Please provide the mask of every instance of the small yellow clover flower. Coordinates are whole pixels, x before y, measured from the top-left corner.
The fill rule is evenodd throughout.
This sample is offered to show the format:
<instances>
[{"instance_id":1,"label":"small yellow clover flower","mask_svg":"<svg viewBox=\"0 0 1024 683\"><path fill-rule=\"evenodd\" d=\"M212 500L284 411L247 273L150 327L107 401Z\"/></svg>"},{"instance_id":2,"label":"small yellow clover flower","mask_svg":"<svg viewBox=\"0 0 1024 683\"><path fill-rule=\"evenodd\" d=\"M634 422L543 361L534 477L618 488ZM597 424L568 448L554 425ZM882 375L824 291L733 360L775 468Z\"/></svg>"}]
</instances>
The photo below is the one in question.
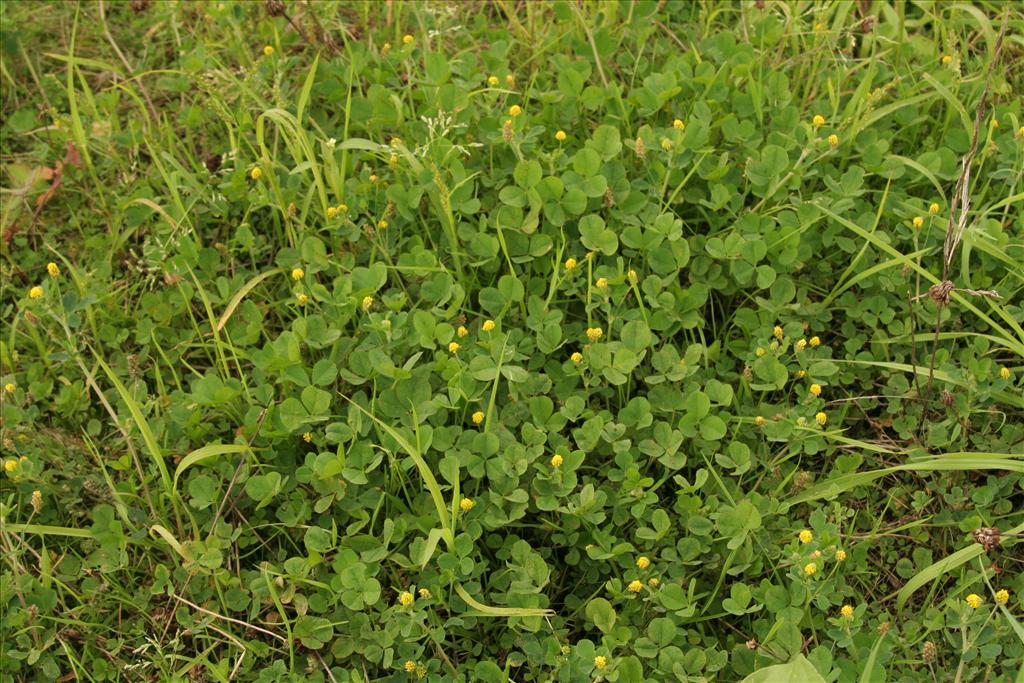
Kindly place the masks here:
<instances>
[{"instance_id":1,"label":"small yellow clover flower","mask_svg":"<svg viewBox=\"0 0 1024 683\"><path fill-rule=\"evenodd\" d=\"M801 339L796 342L795 347L796 352L801 352L805 349L807 345L807 341L805 339Z\"/></svg>"},{"instance_id":2,"label":"small yellow clover flower","mask_svg":"<svg viewBox=\"0 0 1024 683\"><path fill-rule=\"evenodd\" d=\"M305 273L303 269L299 267L295 267L291 272L291 276L293 280L299 280L303 278Z\"/></svg>"},{"instance_id":3,"label":"small yellow clover flower","mask_svg":"<svg viewBox=\"0 0 1024 683\"><path fill-rule=\"evenodd\" d=\"M484 421L485 414L481 411L477 411L473 413L471 418L473 423L479 425Z\"/></svg>"},{"instance_id":4,"label":"small yellow clover flower","mask_svg":"<svg viewBox=\"0 0 1024 683\"><path fill-rule=\"evenodd\" d=\"M839 138L836 134L832 134L828 136L828 142L833 148L838 146L839 142Z\"/></svg>"},{"instance_id":5,"label":"small yellow clover flower","mask_svg":"<svg viewBox=\"0 0 1024 683\"><path fill-rule=\"evenodd\" d=\"M813 576L817 571L817 567L816 563L812 562L804 565L803 572L808 576Z\"/></svg>"},{"instance_id":6,"label":"small yellow clover flower","mask_svg":"<svg viewBox=\"0 0 1024 683\"><path fill-rule=\"evenodd\" d=\"M365 296L361 302L361 307L363 311L367 311L372 307L373 303L373 297L369 296Z\"/></svg>"},{"instance_id":7,"label":"small yellow clover flower","mask_svg":"<svg viewBox=\"0 0 1024 683\"><path fill-rule=\"evenodd\" d=\"M1002 605L1006 605L1008 603L1010 596L1009 591L1005 589L1001 589L995 593L995 600L998 604Z\"/></svg>"},{"instance_id":8,"label":"small yellow clover flower","mask_svg":"<svg viewBox=\"0 0 1024 683\"><path fill-rule=\"evenodd\" d=\"M415 661L411 660L407 660L404 664L404 670L408 673L413 673L416 669L417 665Z\"/></svg>"},{"instance_id":9,"label":"small yellow clover flower","mask_svg":"<svg viewBox=\"0 0 1024 683\"><path fill-rule=\"evenodd\" d=\"M412 593L408 591L404 591L399 594L398 601L402 606L408 606L412 605L415 599Z\"/></svg>"},{"instance_id":10,"label":"small yellow clover flower","mask_svg":"<svg viewBox=\"0 0 1024 683\"><path fill-rule=\"evenodd\" d=\"M499 83L498 77L494 75L490 75L487 80L488 85L492 87L496 87Z\"/></svg>"},{"instance_id":11,"label":"small yellow clover flower","mask_svg":"<svg viewBox=\"0 0 1024 683\"><path fill-rule=\"evenodd\" d=\"M522 108L518 105L512 105L509 109L509 114L511 117L515 117L519 116L522 112Z\"/></svg>"},{"instance_id":12,"label":"small yellow clover flower","mask_svg":"<svg viewBox=\"0 0 1024 683\"><path fill-rule=\"evenodd\" d=\"M405 45L410 45L414 42L414 38L411 34L407 34L403 36L402 40Z\"/></svg>"},{"instance_id":13,"label":"small yellow clover flower","mask_svg":"<svg viewBox=\"0 0 1024 683\"><path fill-rule=\"evenodd\" d=\"M608 282L606 278L602 277L597 279L595 284L598 289L604 289L608 287Z\"/></svg>"},{"instance_id":14,"label":"small yellow clover flower","mask_svg":"<svg viewBox=\"0 0 1024 683\"><path fill-rule=\"evenodd\" d=\"M603 669L607 666L607 661L606 657L598 655L594 659L594 664L595 668L599 669Z\"/></svg>"},{"instance_id":15,"label":"small yellow clover flower","mask_svg":"<svg viewBox=\"0 0 1024 683\"><path fill-rule=\"evenodd\" d=\"M953 61L953 57L950 54L946 54L942 56L941 61L943 65L948 65Z\"/></svg>"},{"instance_id":16,"label":"small yellow clover flower","mask_svg":"<svg viewBox=\"0 0 1024 683\"><path fill-rule=\"evenodd\" d=\"M1011 370L1008 367L1002 366L999 371L1000 377L1004 380L1008 380L1011 378L1012 374Z\"/></svg>"},{"instance_id":17,"label":"small yellow clover flower","mask_svg":"<svg viewBox=\"0 0 1024 683\"><path fill-rule=\"evenodd\" d=\"M448 349L450 353L455 353L459 350L460 346L457 342L453 341L448 344Z\"/></svg>"},{"instance_id":18,"label":"small yellow clover flower","mask_svg":"<svg viewBox=\"0 0 1024 683\"><path fill-rule=\"evenodd\" d=\"M4 391L8 393L12 393L16 390L16 385L13 383L8 382L4 386Z\"/></svg>"},{"instance_id":19,"label":"small yellow clover flower","mask_svg":"<svg viewBox=\"0 0 1024 683\"><path fill-rule=\"evenodd\" d=\"M564 266L566 270L572 270L576 268L577 264L577 259L569 257L565 262Z\"/></svg>"},{"instance_id":20,"label":"small yellow clover flower","mask_svg":"<svg viewBox=\"0 0 1024 683\"><path fill-rule=\"evenodd\" d=\"M429 589L424 587L419 589L418 592L419 596L424 599L428 599L432 597L432 593Z\"/></svg>"},{"instance_id":21,"label":"small yellow clover flower","mask_svg":"<svg viewBox=\"0 0 1024 683\"><path fill-rule=\"evenodd\" d=\"M766 424L766 420L763 416L759 415L755 417L755 424L758 426L763 426Z\"/></svg>"},{"instance_id":22,"label":"small yellow clover flower","mask_svg":"<svg viewBox=\"0 0 1024 683\"><path fill-rule=\"evenodd\" d=\"M651 564L651 560L646 556L640 556L636 561L636 565L639 569L644 570L648 568Z\"/></svg>"},{"instance_id":23,"label":"small yellow clover flower","mask_svg":"<svg viewBox=\"0 0 1024 683\"><path fill-rule=\"evenodd\" d=\"M627 588L630 592L635 593L639 593L642 589L643 585L641 581L637 580L633 580L628 584Z\"/></svg>"},{"instance_id":24,"label":"small yellow clover flower","mask_svg":"<svg viewBox=\"0 0 1024 683\"><path fill-rule=\"evenodd\" d=\"M582 354L577 351L570 356L570 360L574 363L578 363L582 362L583 358Z\"/></svg>"},{"instance_id":25,"label":"small yellow clover flower","mask_svg":"<svg viewBox=\"0 0 1024 683\"><path fill-rule=\"evenodd\" d=\"M308 443L312 442L313 438L313 436L311 432L305 432L302 436L303 441L307 443Z\"/></svg>"},{"instance_id":26,"label":"small yellow clover flower","mask_svg":"<svg viewBox=\"0 0 1024 683\"><path fill-rule=\"evenodd\" d=\"M979 595L971 593L966 597L966 601L969 607L973 609L978 609L983 603L983 599Z\"/></svg>"},{"instance_id":27,"label":"small yellow clover flower","mask_svg":"<svg viewBox=\"0 0 1024 683\"><path fill-rule=\"evenodd\" d=\"M940 205L937 203L931 203L928 210L929 214L935 215L939 213L940 209Z\"/></svg>"},{"instance_id":28,"label":"small yellow clover flower","mask_svg":"<svg viewBox=\"0 0 1024 683\"><path fill-rule=\"evenodd\" d=\"M827 422L828 418L826 413L822 412L818 412L815 416L815 420L820 426L824 426Z\"/></svg>"},{"instance_id":29,"label":"small yellow clover flower","mask_svg":"<svg viewBox=\"0 0 1024 683\"><path fill-rule=\"evenodd\" d=\"M814 126L819 127L825 124L826 122L825 118L821 114L813 116L812 122Z\"/></svg>"},{"instance_id":30,"label":"small yellow clover flower","mask_svg":"<svg viewBox=\"0 0 1024 683\"><path fill-rule=\"evenodd\" d=\"M852 617L854 613L854 609L850 604L845 604L841 607L840 612L841 616L848 619Z\"/></svg>"},{"instance_id":31,"label":"small yellow clover flower","mask_svg":"<svg viewBox=\"0 0 1024 683\"><path fill-rule=\"evenodd\" d=\"M550 458L550 463L553 468L557 468L561 466L564 461L563 457L559 454L555 454Z\"/></svg>"},{"instance_id":32,"label":"small yellow clover flower","mask_svg":"<svg viewBox=\"0 0 1024 683\"><path fill-rule=\"evenodd\" d=\"M495 321L488 319L482 325L482 330L485 332L489 332L494 330L496 326Z\"/></svg>"},{"instance_id":33,"label":"small yellow clover flower","mask_svg":"<svg viewBox=\"0 0 1024 683\"><path fill-rule=\"evenodd\" d=\"M562 130L560 130L555 133L555 139L560 142L561 142L565 141L567 137L566 133Z\"/></svg>"},{"instance_id":34,"label":"small yellow clover flower","mask_svg":"<svg viewBox=\"0 0 1024 683\"><path fill-rule=\"evenodd\" d=\"M17 460L10 459L4 462L4 469L7 473L11 473L15 471L19 465Z\"/></svg>"},{"instance_id":35,"label":"small yellow clover flower","mask_svg":"<svg viewBox=\"0 0 1024 683\"><path fill-rule=\"evenodd\" d=\"M463 497L459 504L461 511L467 512L471 510L475 505L475 503L472 499Z\"/></svg>"},{"instance_id":36,"label":"small yellow clover flower","mask_svg":"<svg viewBox=\"0 0 1024 683\"><path fill-rule=\"evenodd\" d=\"M915 216L912 220L913 227L918 228L922 227L924 223L923 217L919 216Z\"/></svg>"},{"instance_id":37,"label":"small yellow clover flower","mask_svg":"<svg viewBox=\"0 0 1024 683\"><path fill-rule=\"evenodd\" d=\"M40 286L33 286L29 291L29 297L32 299L38 299L44 297L44 289Z\"/></svg>"},{"instance_id":38,"label":"small yellow clover flower","mask_svg":"<svg viewBox=\"0 0 1024 683\"><path fill-rule=\"evenodd\" d=\"M265 45L262 50L264 55L269 57L274 54L275 48L271 45Z\"/></svg>"},{"instance_id":39,"label":"small yellow clover flower","mask_svg":"<svg viewBox=\"0 0 1024 683\"><path fill-rule=\"evenodd\" d=\"M49 262L46 267L48 273L52 278L56 278L60 276L60 270L57 264L53 262Z\"/></svg>"},{"instance_id":40,"label":"small yellow clover flower","mask_svg":"<svg viewBox=\"0 0 1024 683\"><path fill-rule=\"evenodd\" d=\"M814 397L820 396L822 392L822 388L820 384L814 383L809 386L809 391Z\"/></svg>"},{"instance_id":41,"label":"small yellow clover flower","mask_svg":"<svg viewBox=\"0 0 1024 683\"><path fill-rule=\"evenodd\" d=\"M297 302L301 305L305 305L309 300L309 296L306 294L301 292L296 294L296 298Z\"/></svg>"},{"instance_id":42,"label":"small yellow clover flower","mask_svg":"<svg viewBox=\"0 0 1024 683\"><path fill-rule=\"evenodd\" d=\"M812 336L810 340L809 339L809 343L812 348L815 347L819 346L821 342L820 338L817 336Z\"/></svg>"},{"instance_id":43,"label":"small yellow clover flower","mask_svg":"<svg viewBox=\"0 0 1024 683\"><path fill-rule=\"evenodd\" d=\"M585 331L588 338L591 342L595 342L603 336L603 331L600 327L589 328Z\"/></svg>"},{"instance_id":44,"label":"small yellow clover flower","mask_svg":"<svg viewBox=\"0 0 1024 683\"><path fill-rule=\"evenodd\" d=\"M250 176L252 180L258 180L262 176L262 172L261 168L257 166L252 168L250 172Z\"/></svg>"},{"instance_id":45,"label":"small yellow clover flower","mask_svg":"<svg viewBox=\"0 0 1024 683\"><path fill-rule=\"evenodd\" d=\"M673 122L673 128L680 130L684 129L684 122L680 119L676 118Z\"/></svg>"},{"instance_id":46,"label":"small yellow clover flower","mask_svg":"<svg viewBox=\"0 0 1024 683\"><path fill-rule=\"evenodd\" d=\"M467 328L464 326L460 325L457 329L457 335L461 338L467 336L469 332Z\"/></svg>"},{"instance_id":47,"label":"small yellow clover flower","mask_svg":"<svg viewBox=\"0 0 1024 683\"><path fill-rule=\"evenodd\" d=\"M42 509L43 503L41 491L39 490L33 490L31 497L31 504L34 510L37 515ZM1007 591L1003 591L1004 593ZM997 598L998 600L998 593Z\"/></svg>"},{"instance_id":48,"label":"small yellow clover flower","mask_svg":"<svg viewBox=\"0 0 1024 683\"><path fill-rule=\"evenodd\" d=\"M835 556L836 561L842 561L846 559L847 555L846 551L841 549L836 551Z\"/></svg>"},{"instance_id":49,"label":"small yellow clover flower","mask_svg":"<svg viewBox=\"0 0 1024 683\"><path fill-rule=\"evenodd\" d=\"M813 539L813 533L809 530L805 529L800 531L798 535L800 542L805 544L810 543Z\"/></svg>"}]
</instances>

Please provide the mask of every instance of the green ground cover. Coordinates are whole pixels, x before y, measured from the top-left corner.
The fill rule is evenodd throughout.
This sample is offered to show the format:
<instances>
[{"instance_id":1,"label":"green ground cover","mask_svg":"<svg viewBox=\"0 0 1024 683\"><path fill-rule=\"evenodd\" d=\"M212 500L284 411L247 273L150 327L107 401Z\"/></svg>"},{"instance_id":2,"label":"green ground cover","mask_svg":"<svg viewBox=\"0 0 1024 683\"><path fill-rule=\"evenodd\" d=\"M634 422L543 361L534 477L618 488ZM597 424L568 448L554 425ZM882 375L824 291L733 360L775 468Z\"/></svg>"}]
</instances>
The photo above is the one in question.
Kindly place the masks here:
<instances>
[{"instance_id":1,"label":"green ground cover","mask_svg":"<svg viewBox=\"0 0 1024 683\"><path fill-rule=\"evenodd\" d=\"M795 681L1024 681L1024 395L1024 111L1024 12L1000 2L355 2L133 2L1 3L0 434L0 679L7 681Z\"/></svg>"}]
</instances>

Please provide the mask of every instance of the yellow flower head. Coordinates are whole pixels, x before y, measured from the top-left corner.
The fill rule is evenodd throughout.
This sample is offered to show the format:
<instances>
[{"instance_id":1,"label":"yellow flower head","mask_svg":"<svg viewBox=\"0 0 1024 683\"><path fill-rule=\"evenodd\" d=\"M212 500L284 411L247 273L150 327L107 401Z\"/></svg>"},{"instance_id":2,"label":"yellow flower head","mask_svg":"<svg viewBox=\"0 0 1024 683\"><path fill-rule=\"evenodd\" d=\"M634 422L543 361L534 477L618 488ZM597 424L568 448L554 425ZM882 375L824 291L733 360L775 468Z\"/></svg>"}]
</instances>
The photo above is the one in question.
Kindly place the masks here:
<instances>
[{"instance_id":1,"label":"yellow flower head","mask_svg":"<svg viewBox=\"0 0 1024 683\"><path fill-rule=\"evenodd\" d=\"M598 289L604 289L608 287L608 282L606 278L602 277L597 279L595 284Z\"/></svg>"},{"instance_id":2,"label":"yellow flower head","mask_svg":"<svg viewBox=\"0 0 1024 683\"><path fill-rule=\"evenodd\" d=\"M574 363L579 363L584 359L581 353L577 351L570 356L570 360Z\"/></svg>"},{"instance_id":3,"label":"yellow flower head","mask_svg":"<svg viewBox=\"0 0 1024 683\"><path fill-rule=\"evenodd\" d=\"M594 659L594 666L598 669L602 669L606 667L607 661L606 657L598 655Z\"/></svg>"},{"instance_id":4,"label":"yellow flower head","mask_svg":"<svg viewBox=\"0 0 1024 683\"><path fill-rule=\"evenodd\" d=\"M646 556L640 556L636 561L636 565L639 569L644 570L648 568L651 564L651 560Z\"/></svg>"},{"instance_id":5,"label":"yellow flower head","mask_svg":"<svg viewBox=\"0 0 1024 683\"><path fill-rule=\"evenodd\" d=\"M845 618L851 618L854 613L854 609L850 604L845 604L841 607L840 612L841 616Z\"/></svg>"},{"instance_id":6,"label":"yellow flower head","mask_svg":"<svg viewBox=\"0 0 1024 683\"><path fill-rule=\"evenodd\" d=\"M511 74L507 74L505 78L506 82L506 84L509 88L513 87L515 83L515 79L513 75Z\"/></svg>"},{"instance_id":7,"label":"yellow flower head","mask_svg":"<svg viewBox=\"0 0 1024 683\"><path fill-rule=\"evenodd\" d=\"M302 436L303 441L307 443L309 443L313 440L313 436L311 432L305 432Z\"/></svg>"},{"instance_id":8,"label":"yellow flower head","mask_svg":"<svg viewBox=\"0 0 1024 683\"><path fill-rule=\"evenodd\" d=\"M550 463L553 468L557 468L561 466L564 461L563 457L559 454L555 454L550 458Z\"/></svg>"},{"instance_id":9,"label":"yellow flower head","mask_svg":"<svg viewBox=\"0 0 1024 683\"><path fill-rule=\"evenodd\" d=\"M758 347L755 351L755 355L760 358L761 357L765 356L766 352L766 350L762 347Z\"/></svg>"},{"instance_id":10,"label":"yellow flower head","mask_svg":"<svg viewBox=\"0 0 1024 683\"><path fill-rule=\"evenodd\" d=\"M643 586L642 582L638 580L633 580L628 584L627 589L633 593L637 593L641 591Z\"/></svg>"},{"instance_id":11,"label":"yellow flower head","mask_svg":"<svg viewBox=\"0 0 1024 683\"><path fill-rule=\"evenodd\" d=\"M511 117L515 117L519 116L522 112L522 108L518 105L512 105L509 109L509 114Z\"/></svg>"},{"instance_id":12,"label":"yellow flower head","mask_svg":"<svg viewBox=\"0 0 1024 683\"><path fill-rule=\"evenodd\" d=\"M488 85L492 87L496 87L499 83L498 77L494 75L490 75L487 80Z\"/></svg>"},{"instance_id":13,"label":"yellow flower head","mask_svg":"<svg viewBox=\"0 0 1024 683\"><path fill-rule=\"evenodd\" d=\"M922 227L924 223L923 217L919 216L915 216L912 220L913 227L918 228Z\"/></svg>"},{"instance_id":14,"label":"yellow flower head","mask_svg":"<svg viewBox=\"0 0 1024 683\"><path fill-rule=\"evenodd\" d=\"M405 45L410 45L414 42L414 38L411 34L407 34L403 36L402 40Z\"/></svg>"},{"instance_id":15,"label":"yellow flower head","mask_svg":"<svg viewBox=\"0 0 1024 683\"><path fill-rule=\"evenodd\" d=\"M4 462L4 470L8 473L12 473L17 469L18 465L18 461L11 459Z\"/></svg>"},{"instance_id":16,"label":"yellow flower head","mask_svg":"<svg viewBox=\"0 0 1024 683\"><path fill-rule=\"evenodd\" d=\"M382 53L387 53L392 47L390 43L388 42L384 42L381 49Z\"/></svg>"},{"instance_id":17,"label":"yellow flower head","mask_svg":"<svg viewBox=\"0 0 1024 683\"><path fill-rule=\"evenodd\" d=\"M275 48L271 45L265 45L263 49L263 54L267 56L270 56L274 54L275 50Z\"/></svg>"},{"instance_id":18,"label":"yellow flower head","mask_svg":"<svg viewBox=\"0 0 1024 683\"><path fill-rule=\"evenodd\" d=\"M464 326L460 325L457 329L457 335L461 338L467 336L469 332L467 328Z\"/></svg>"},{"instance_id":19,"label":"yellow flower head","mask_svg":"<svg viewBox=\"0 0 1024 683\"><path fill-rule=\"evenodd\" d=\"M301 292L296 294L297 302L301 305L305 305L309 300L309 296L306 294Z\"/></svg>"},{"instance_id":20,"label":"yellow flower head","mask_svg":"<svg viewBox=\"0 0 1024 683\"><path fill-rule=\"evenodd\" d=\"M376 174L371 174L369 177L369 181L374 184L378 182L379 178Z\"/></svg>"},{"instance_id":21,"label":"yellow flower head","mask_svg":"<svg viewBox=\"0 0 1024 683\"><path fill-rule=\"evenodd\" d=\"M942 56L941 61L943 65L948 65L953 61L953 57L951 55L947 54Z\"/></svg>"},{"instance_id":22,"label":"yellow flower head","mask_svg":"<svg viewBox=\"0 0 1024 683\"><path fill-rule=\"evenodd\" d=\"M653 577L648 580L648 585L653 588L655 588L660 584L660 580L657 578L653 578Z\"/></svg>"},{"instance_id":23,"label":"yellow flower head","mask_svg":"<svg viewBox=\"0 0 1024 683\"><path fill-rule=\"evenodd\" d=\"M995 600L998 604L1002 605L1006 605L1008 603L1010 596L1009 591L1005 589L1001 589L995 593Z\"/></svg>"},{"instance_id":24,"label":"yellow flower head","mask_svg":"<svg viewBox=\"0 0 1024 683\"><path fill-rule=\"evenodd\" d=\"M459 350L460 346L457 342L453 341L448 344L448 349L450 353L455 353Z\"/></svg>"},{"instance_id":25,"label":"yellow flower head","mask_svg":"<svg viewBox=\"0 0 1024 683\"><path fill-rule=\"evenodd\" d=\"M494 330L496 326L495 322L489 319L484 321L482 325L482 330L485 332L489 332Z\"/></svg>"},{"instance_id":26,"label":"yellow flower head","mask_svg":"<svg viewBox=\"0 0 1024 683\"><path fill-rule=\"evenodd\" d=\"M336 217L339 211L336 207L328 207L326 210L326 216L328 219L332 219Z\"/></svg>"},{"instance_id":27,"label":"yellow flower head","mask_svg":"<svg viewBox=\"0 0 1024 683\"><path fill-rule=\"evenodd\" d=\"M822 392L822 388L820 384L812 383L809 388L810 393L814 396L820 396Z\"/></svg>"},{"instance_id":28,"label":"yellow flower head","mask_svg":"<svg viewBox=\"0 0 1024 683\"><path fill-rule=\"evenodd\" d=\"M34 510L37 514L41 511L43 503L41 491L37 490L33 490L31 497L31 504ZM998 593L997 598L998 600Z\"/></svg>"},{"instance_id":29,"label":"yellow flower head","mask_svg":"<svg viewBox=\"0 0 1024 683\"><path fill-rule=\"evenodd\" d=\"M827 422L828 419L826 413L822 412L818 412L815 416L815 420L819 425L824 426Z\"/></svg>"},{"instance_id":30,"label":"yellow flower head","mask_svg":"<svg viewBox=\"0 0 1024 683\"><path fill-rule=\"evenodd\" d=\"M798 370L795 374L796 379L802 379L807 376L806 375L806 370L800 369L802 370Z\"/></svg>"},{"instance_id":31,"label":"yellow flower head","mask_svg":"<svg viewBox=\"0 0 1024 683\"><path fill-rule=\"evenodd\" d=\"M966 597L966 601L969 607L973 609L979 608L983 604L983 599L979 595L971 593Z\"/></svg>"},{"instance_id":32,"label":"yellow flower head","mask_svg":"<svg viewBox=\"0 0 1024 683\"><path fill-rule=\"evenodd\" d=\"M305 273L303 269L299 267L295 267L291 272L291 276L293 280L299 280L303 278Z\"/></svg>"},{"instance_id":33,"label":"yellow flower head","mask_svg":"<svg viewBox=\"0 0 1024 683\"><path fill-rule=\"evenodd\" d=\"M49 262L46 266L48 274L53 278L57 278L60 274L60 270L57 264L53 262Z\"/></svg>"},{"instance_id":34,"label":"yellow flower head","mask_svg":"<svg viewBox=\"0 0 1024 683\"><path fill-rule=\"evenodd\" d=\"M560 142L562 142L566 140L567 136L565 132L561 130L560 130L555 133L555 139Z\"/></svg>"},{"instance_id":35,"label":"yellow flower head","mask_svg":"<svg viewBox=\"0 0 1024 683\"><path fill-rule=\"evenodd\" d=\"M372 296L365 296L361 302L361 308L365 311L369 310L372 306L374 301Z\"/></svg>"},{"instance_id":36,"label":"yellow flower head","mask_svg":"<svg viewBox=\"0 0 1024 683\"><path fill-rule=\"evenodd\" d=\"M472 499L468 498L462 498L459 505L462 511L467 512L474 507L475 503Z\"/></svg>"},{"instance_id":37,"label":"yellow flower head","mask_svg":"<svg viewBox=\"0 0 1024 683\"><path fill-rule=\"evenodd\" d=\"M807 342L805 339L801 339L796 342L795 347L795 351L799 352L803 351L807 346Z\"/></svg>"},{"instance_id":38,"label":"yellow flower head","mask_svg":"<svg viewBox=\"0 0 1024 683\"><path fill-rule=\"evenodd\" d=\"M810 543L813 539L813 533L809 530L805 529L800 531L798 535L800 541L805 544Z\"/></svg>"},{"instance_id":39,"label":"yellow flower head","mask_svg":"<svg viewBox=\"0 0 1024 683\"><path fill-rule=\"evenodd\" d=\"M566 270L572 270L576 268L577 264L576 259L570 257L566 260L564 265Z\"/></svg>"},{"instance_id":40,"label":"yellow flower head","mask_svg":"<svg viewBox=\"0 0 1024 683\"><path fill-rule=\"evenodd\" d=\"M814 575L817 571L817 567L816 563L812 562L805 565L803 569L804 575L810 576Z\"/></svg>"},{"instance_id":41,"label":"yellow flower head","mask_svg":"<svg viewBox=\"0 0 1024 683\"><path fill-rule=\"evenodd\" d=\"M408 606L412 605L415 599L412 593L404 591L400 593L398 599L399 603L403 606Z\"/></svg>"},{"instance_id":42,"label":"yellow flower head","mask_svg":"<svg viewBox=\"0 0 1024 683\"><path fill-rule=\"evenodd\" d=\"M673 122L673 128L678 129L680 130L684 128L684 122L680 119L676 118Z\"/></svg>"},{"instance_id":43,"label":"yellow flower head","mask_svg":"<svg viewBox=\"0 0 1024 683\"><path fill-rule=\"evenodd\" d=\"M348 210L347 204L342 203L335 207L338 213L346 213Z\"/></svg>"},{"instance_id":44,"label":"yellow flower head","mask_svg":"<svg viewBox=\"0 0 1024 683\"><path fill-rule=\"evenodd\" d=\"M44 297L44 289L40 286L33 286L29 291L29 298L36 299Z\"/></svg>"},{"instance_id":45,"label":"yellow flower head","mask_svg":"<svg viewBox=\"0 0 1024 683\"><path fill-rule=\"evenodd\" d=\"M817 336L812 336L810 340L809 341L810 346L812 347L816 347L820 345L821 341L819 337Z\"/></svg>"},{"instance_id":46,"label":"yellow flower head","mask_svg":"<svg viewBox=\"0 0 1024 683\"><path fill-rule=\"evenodd\" d=\"M393 147L396 147L402 144L402 139L396 136L393 136L389 141L389 145Z\"/></svg>"},{"instance_id":47,"label":"yellow flower head","mask_svg":"<svg viewBox=\"0 0 1024 683\"><path fill-rule=\"evenodd\" d=\"M820 114L814 116L812 120L814 126L819 127L825 124L826 122L825 118Z\"/></svg>"},{"instance_id":48,"label":"yellow flower head","mask_svg":"<svg viewBox=\"0 0 1024 683\"><path fill-rule=\"evenodd\" d=\"M383 219L382 219L378 221L377 225L378 229L384 229L388 228L388 224L389 225L387 221Z\"/></svg>"},{"instance_id":49,"label":"yellow flower head","mask_svg":"<svg viewBox=\"0 0 1024 683\"><path fill-rule=\"evenodd\" d=\"M939 213L940 209L940 205L937 203L931 203L928 210L929 214L935 215Z\"/></svg>"},{"instance_id":50,"label":"yellow flower head","mask_svg":"<svg viewBox=\"0 0 1024 683\"><path fill-rule=\"evenodd\" d=\"M261 168L257 166L252 168L250 172L250 177L254 180L258 180L262 176L262 172Z\"/></svg>"},{"instance_id":51,"label":"yellow flower head","mask_svg":"<svg viewBox=\"0 0 1024 683\"><path fill-rule=\"evenodd\" d=\"M419 596L424 599L428 599L432 597L432 594L430 590L426 588L420 588L418 591Z\"/></svg>"},{"instance_id":52,"label":"yellow flower head","mask_svg":"<svg viewBox=\"0 0 1024 683\"><path fill-rule=\"evenodd\" d=\"M836 134L832 134L828 136L828 140L829 144L833 147L837 147L839 143L839 139Z\"/></svg>"},{"instance_id":53,"label":"yellow flower head","mask_svg":"<svg viewBox=\"0 0 1024 683\"><path fill-rule=\"evenodd\" d=\"M816 559L821 557L823 553L819 550L815 550L811 555L811 557Z\"/></svg>"},{"instance_id":54,"label":"yellow flower head","mask_svg":"<svg viewBox=\"0 0 1024 683\"><path fill-rule=\"evenodd\" d=\"M627 273L627 277L631 283L636 283L638 280L638 275L636 271L631 268Z\"/></svg>"},{"instance_id":55,"label":"yellow flower head","mask_svg":"<svg viewBox=\"0 0 1024 683\"><path fill-rule=\"evenodd\" d=\"M589 328L585 331L588 338L591 342L595 342L603 336L603 331L600 327Z\"/></svg>"},{"instance_id":56,"label":"yellow flower head","mask_svg":"<svg viewBox=\"0 0 1024 683\"><path fill-rule=\"evenodd\" d=\"M4 386L4 390L8 393L12 393L16 390L16 385L13 383L6 383Z\"/></svg>"},{"instance_id":57,"label":"yellow flower head","mask_svg":"<svg viewBox=\"0 0 1024 683\"><path fill-rule=\"evenodd\" d=\"M777 340L782 340L784 335L784 329L780 326L776 325L773 329L773 335Z\"/></svg>"},{"instance_id":58,"label":"yellow flower head","mask_svg":"<svg viewBox=\"0 0 1024 683\"><path fill-rule=\"evenodd\" d=\"M409 660L404 663L404 670L409 673L413 673L416 669L417 663L413 660Z\"/></svg>"},{"instance_id":59,"label":"yellow flower head","mask_svg":"<svg viewBox=\"0 0 1024 683\"><path fill-rule=\"evenodd\" d=\"M1000 377L1004 380L1010 380L1012 373L1008 367L1002 366L999 371Z\"/></svg>"},{"instance_id":60,"label":"yellow flower head","mask_svg":"<svg viewBox=\"0 0 1024 683\"><path fill-rule=\"evenodd\" d=\"M667 151L672 149L674 145L670 139L666 138L661 138L660 144L663 149Z\"/></svg>"},{"instance_id":61,"label":"yellow flower head","mask_svg":"<svg viewBox=\"0 0 1024 683\"><path fill-rule=\"evenodd\" d=\"M755 417L755 424L758 426L762 426L766 424L766 420L763 416L759 415Z\"/></svg>"},{"instance_id":62,"label":"yellow flower head","mask_svg":"<svg viewBox=\"0 0 1024 683\"><path fill-rule=\"evenodd\" d=\"M479 425L484 421L485 414L481 411L477 411L472 414L471 420L472 418L473 423Z\"/></svg>"},{"instance_id":63,"label":"yellow flower head","mask_svg":"<svg viewBox=\"0 0 1024 683\"><path fill-rule=\"evenodd\" d=\"M842 561L846 559L847 553L841 549L836 551L835 556L836 561Z\"/></svg>"}]
</instances>

